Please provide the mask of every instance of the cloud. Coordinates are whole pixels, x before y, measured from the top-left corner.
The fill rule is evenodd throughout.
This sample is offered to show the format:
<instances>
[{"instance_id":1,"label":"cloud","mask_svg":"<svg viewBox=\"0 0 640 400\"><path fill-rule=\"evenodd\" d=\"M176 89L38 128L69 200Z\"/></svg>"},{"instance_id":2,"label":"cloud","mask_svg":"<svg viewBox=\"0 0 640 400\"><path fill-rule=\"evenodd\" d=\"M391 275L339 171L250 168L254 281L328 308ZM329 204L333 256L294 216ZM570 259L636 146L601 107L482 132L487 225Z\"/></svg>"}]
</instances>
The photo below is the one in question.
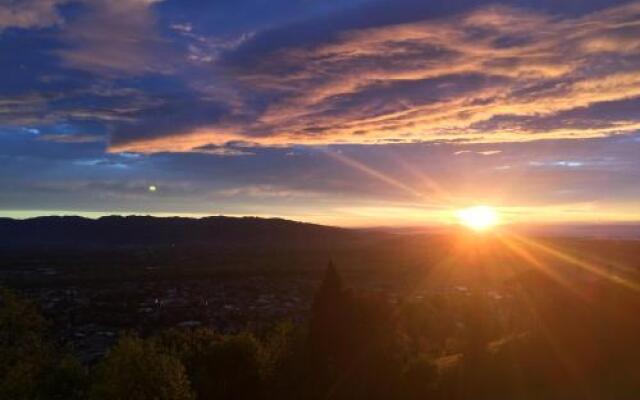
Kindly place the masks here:
<instances>
[{"instance_id":1,"label":"cloud","mask_svg":"<svg viewBox=\"0 0 640 400\"><path fill-rule=\"evenodd\" d=\"M21 28L25 29L44 28L60 24L62 20L57 8L60 5L69 2L69 0L21 0L19 1L3 1L0 5L0 34L4 29L11 28Z\"/></svg>"},{"instance_id":2,"label":"cloud","mask_svg":"<svg viewBox=\"0 0 640 400\"><path fill-rule=\"evenodd\" d=\"M319 145L352 143L365 144L454 140L491 143L545 139L598 137L638 131L640 119L637 115L622 119L600 117L598 124L585 126L561 117L566 113L590 109L604 103L630 101L640 98L640 18L640 3L633 2L583 15L562 17L522 8L491 6L441 17L343 30L327 35L328 39L308 45L302 40L292 40L270 50L262 46L258 52L255 43L265 43L259 34L228 54L216 67L234 89L238 99L231 113L211 123L194 126L175 126L171 132L139 136L135 131L124 135L114 134L113 151L163 151L172 146L178 151L188 151L207 144L224 145L227 141L246 140L263 145ZM299 25L287 33L294 38Z\"/></svg>"},{"instance_id":3,"label":"cloud","mask_svg":"<svg viewBox=\"0 0 640 400\"><path fill-rule=\"evenodd\" d=\"M57 27L59 31L57 37L64 47L55 51L65 66L94 73L114 75L121 74L140 74L148 72L167 72L173 69L170 56L175 54L166 40L158 32L153 6L163 0L76 0L21 0L0 3L0 33L7 28L35 29L40 28ZM71 4L74 11L64 18L59 11L59 5Z\"/></svg>"},{"instance_id":4,"label":"cloud","mask_svg":"<svg viewBox=\"0 0 640 400\"><path fill-rule=\"evenodd\" d=\"M499 154L503 152L500 150L487 150L479 151L481 150L476 151L466 150L458 150L460 151L455 151L453 154L457 156L459 155L470 154L475 154L485 156L489 156Z\"/></svg>"},{"instance_id":5,"label":"cloud","mask_svg":"<svg viewBox=\"0 0 640 400\"><path fill-rule=\"evenodd\" d=\"M13 126L27 125L32 122L35 115L42 114L47 107L47 97L34 93L28 93L20 95L0 97L0 120L7 124L8 121Z\"/></svg>"},{"instance_id":6,"label":"cloud","mask_svg":"<svg viewBox=\"0 0 640 400\"><path fill-rule=\"evenodd\" d=\"M66 47L57 52L65 66L95 73L111 75L126 74L141 74L151 72L168 72L172 70L172 52L166 40L162 38L157 29L153 6L158 0L95 0L85 2L83 9L79 16L69 21L59 36Z\"/></svg>"},{"instance_id":7,"label":"cloud","mask_svg":"<svg viewBox=\"0 0 640 400\"><path fill-rule=\"evenodd\" d=\"M252 38L255 33L251 31L242 33L238 35L210 36L200 33L191 23L175 23L169 26L173 31L178 33L182 38L186 40L187 54L187 61L197 64L202 63L206 64L218 61L221 54L234 50Z\"/></svg>"},{"instance_id":8,"label":"cloud","mask_svg":"<svg viewBox=\"0 0 640 400\"><path fill-rule=\"evenodd\" d=\"M101 135L83 134L46 134L38 136L38 140L47 142L62 143L90 143L101 142L105 141L105 137Z\"/></svg>"},{"instance_id":9,"label":"cloud","mask_svg":"<svg viewBox=\"0 0 640 400\"><path fill-rule=\"evenodd\" d=\"M48 126L50 131L61 125L68 125L73 129L82 129L83 125L90 124L100 127L106 124L132 124L141 113L147 110L156 109L162 105L163 101L160 97L135 88L119 87L113 87L96 81L88 85L70 89L55 89L36 91L29 91L22 94L0 97L0 127L43 127Z\"/></svg>"},{"instance_id":10,"label":"cloud","mask_svg":"<svg viewBox=\"0 0 640 400\"><path fill-rule=\"evenodd\" d=\"M636 111L640 103L640 2L600 1L578 7L545 0L536 0L534 9L529 1L505 0L486 6L472 0L458 0L440 4L410 0L364 3L352 8L329 7L334 13L299 23L265 28L221 29L217 35L206 28L206 18L194 19L196 12L176 13L178 4L148 0L77 0L64 7L64 22L58 12L61 1L31 0L0 6L0 15L34 14L22 23L25 27L55 26L37 55L58 55L55 64L42 68L54 71L58 79L39 81L25 91L17 87L0 101L1 126L34 126L95 123L100 134L110 134L109 151L162 152L229 152L229 143L248 142L264 147L433 142L492 143L571 138L592 138L640 131L640 118ZM29 77L41 75L41 58L25 57L26 66L10 71ZM1 26L18 26L16 22L0 22ZM76 128L73 134L94 132Z\"/></svg>"},{"instance_id":11,"label":"cloud","mask_svg":"<svg viewBox=\"0 0 640 400\"><path fill-rule=\"evenodd\" d=\"M111 138L111 149L118 152L127 151L146 153L150 152L165 152L189 150L200 151L203 146L212 145L220 145L224 147L227 143L235 140L231 138L222 142L204 142L195 147L191 147L191 142L186 146L180 139L189 137L175 133L196 130L200 127L215 123L228 112L225 104L215 99L203 98L199 94L186 89L183 91L176 88L168 93L159 93L156 97L157 104L135 111L132 120L125 123L116 123ZM137 147L133 144L121 144L122 142L127 143L130 138L135 138L142 143L152 143L156 140L162 140L153 150L149 152L146 145ZM165 137L174 137L169 141L165 141Z\"/></svg>"},{"instance_id":12,"label":"cloud","mask_svg":"<svg viewBox=\"0 0 640 400\"><path fill-rule=\"evenodd\" d=\"M227 188L216 191L215 194L224 198L256 198L260 199L281 198L291 199L294 198L304 199L321 197L321 193L305 190L290 189L285 186L258 184Z\"/></svg>"},{"instance_id":13,"label":"cloud","mask_svg":"<svg viewBox=\"0 0 640 400\"><path fill-rule=\"evenodd\" d=\"M224 157L235 156L252 156L256 154L241 147L236 147L229 144L224 146L218 145L208 145L200 146L192 151L196 152Z\"/></svg>"}]
</instances>

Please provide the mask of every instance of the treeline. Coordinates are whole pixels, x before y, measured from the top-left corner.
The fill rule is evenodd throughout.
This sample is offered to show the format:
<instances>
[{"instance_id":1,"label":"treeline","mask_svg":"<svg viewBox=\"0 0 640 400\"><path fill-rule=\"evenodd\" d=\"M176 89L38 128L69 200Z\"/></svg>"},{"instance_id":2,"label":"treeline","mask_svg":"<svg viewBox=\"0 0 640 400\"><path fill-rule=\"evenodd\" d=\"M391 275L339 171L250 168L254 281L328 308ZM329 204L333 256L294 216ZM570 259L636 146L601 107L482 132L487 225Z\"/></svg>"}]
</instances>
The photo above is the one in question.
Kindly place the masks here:
<instances>
[{"instance_id":1,"label":"treeline","mask_svg":"<svg viewBox=\"0 0 640 400\"><path fill-rule=\"evenodd\" d=\"M122 335L116 345L95 366L84 367L50 338L44 320L33 305L8 291L2 291L0 309L0 399L180 400L203 399L611 399L640 399L640 297L634 284L604 278L571 282L534 270L508 282L501 294L476 289L393 302L383 296L366 295L346 289L336 269L330 265L318 290L306 325L278 324L264 332L220 334L209 329L171 329L143 339L131 333Z\"/></svg>"}]
</instances>

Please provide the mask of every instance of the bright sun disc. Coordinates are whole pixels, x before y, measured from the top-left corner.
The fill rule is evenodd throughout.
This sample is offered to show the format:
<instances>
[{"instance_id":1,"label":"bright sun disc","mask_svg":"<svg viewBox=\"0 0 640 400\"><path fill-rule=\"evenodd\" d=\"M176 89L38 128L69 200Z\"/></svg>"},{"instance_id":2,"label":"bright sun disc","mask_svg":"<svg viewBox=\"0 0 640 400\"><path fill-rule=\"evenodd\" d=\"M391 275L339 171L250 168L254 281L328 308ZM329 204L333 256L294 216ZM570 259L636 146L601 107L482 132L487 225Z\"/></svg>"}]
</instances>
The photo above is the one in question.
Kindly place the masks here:
<instances>
[{"instance_id":1,"label":"bright sun disc","mask_svg":"<svg viewBox=\"0 0 640 400\"><path fill-rule=\"evenodd\" d=\"M486 206L475 206L463 209L462 209L457 212L457 216L461 224L476 231L483 231L489 229L498 223L498 217L497 213L493 208Z\"/></svg>"}]
</instances>

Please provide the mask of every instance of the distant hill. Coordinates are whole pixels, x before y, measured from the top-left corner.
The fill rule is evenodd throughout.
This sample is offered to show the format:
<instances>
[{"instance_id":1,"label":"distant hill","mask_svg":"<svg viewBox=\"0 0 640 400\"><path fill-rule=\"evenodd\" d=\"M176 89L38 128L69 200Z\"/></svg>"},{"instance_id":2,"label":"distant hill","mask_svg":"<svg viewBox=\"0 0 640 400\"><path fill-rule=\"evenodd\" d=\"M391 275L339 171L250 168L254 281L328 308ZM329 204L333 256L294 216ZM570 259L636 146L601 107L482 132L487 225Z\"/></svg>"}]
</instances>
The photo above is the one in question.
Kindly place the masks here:
<instances>
[{"instance_id":1,"label":"distant hill","mask_svg":"<svg viewBox=\"0 0 640 400\"><path fill-rule=\"evenodd\" d=\"M561 237L603 239L640 240L640 224L636 223L619 223L617 224L566 224L531 226L524 226L515 228L521 233L536 236Z\"/></svg>"},{"instance_id":2,"label":"distant hill","mask_svg":"<svg viewBox=\"0 0 640 400\"><path fill-rule=\"evenodd\" d=\"M351 230L279 219L269 219L250 217L239 218L218 216L198 219L177 217L163 218L144 216L111 216L94 219L79 217L62 217L52 216L19 220L0 217L0 247L5 248L57 247L72 248L162 246L197 246L235 248L249 247L308 248L319 247L356 240L362 235Z\"/></svg>"},{"instance_id":3,"label":"distant hill","mask_svg":"<svg viewBox=\"0 0 640 400\"><path fill-rule=\"evenodd\" d=\"M523 224L511 225L506 225L506 231L515 232L529 236L555 238L575 238L608 239L635 240L640 239L640 223L612 223L608 224L549 224L527 225ZM451 235L467 229L457 225L448 225L443 226L415 227L405 227L391 228L385 227L373 228L369 228L368 231L373 232L382 232L406 235Z\"/></svg>"}]
</instances>

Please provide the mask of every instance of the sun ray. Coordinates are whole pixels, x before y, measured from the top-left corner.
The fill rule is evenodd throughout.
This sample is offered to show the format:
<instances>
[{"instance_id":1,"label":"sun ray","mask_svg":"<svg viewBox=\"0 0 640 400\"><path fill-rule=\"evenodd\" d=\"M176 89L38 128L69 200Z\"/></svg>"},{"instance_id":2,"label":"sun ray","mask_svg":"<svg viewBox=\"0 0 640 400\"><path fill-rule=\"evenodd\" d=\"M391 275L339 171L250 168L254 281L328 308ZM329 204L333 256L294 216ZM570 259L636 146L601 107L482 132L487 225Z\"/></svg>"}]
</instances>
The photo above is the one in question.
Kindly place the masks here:
<instances>
[{"instance_id":1,"label":"sun ray","mask_svg":"<svg viewBox=\"0 0 640 400\"><path fill-rule=\"evenodd\" d=\"M542 272L547 276L571 291L571 292L584 298L580 292L573 286L569 280L558 271L550 267L540 260L530 251L523 244L519 243L512 239L511 235L506 234L498 235L498 239L506 246L506 248L522 259L528 264L537 270Z\"/></svg>"},{"instance_id":2,"label":"sun ray","mask_svg":"<svg viewBox=\"0 0 640 400\"><path fill-rule=\"evenodd\" d=\"M594 263L581 259L566 252L534 240L523 237L519 235L513 234L513 236L517 241L542 252L553 256L560 260L566 262L607 281L623 286L634 291L640 292L640 284L610 273L607 269Z\"/></svg>"},{"instance_id":3,"label":"sun ray","mask_svg":"<svg viewBox=\"0 0 640 400\"><path fill-rule=\"evenodd\" d=\"M426 197L425 194L371 167L337 152L327 151L324 153L346 165L399 189L416 197L422 199Z\"/></svg>"}]
</instances>

